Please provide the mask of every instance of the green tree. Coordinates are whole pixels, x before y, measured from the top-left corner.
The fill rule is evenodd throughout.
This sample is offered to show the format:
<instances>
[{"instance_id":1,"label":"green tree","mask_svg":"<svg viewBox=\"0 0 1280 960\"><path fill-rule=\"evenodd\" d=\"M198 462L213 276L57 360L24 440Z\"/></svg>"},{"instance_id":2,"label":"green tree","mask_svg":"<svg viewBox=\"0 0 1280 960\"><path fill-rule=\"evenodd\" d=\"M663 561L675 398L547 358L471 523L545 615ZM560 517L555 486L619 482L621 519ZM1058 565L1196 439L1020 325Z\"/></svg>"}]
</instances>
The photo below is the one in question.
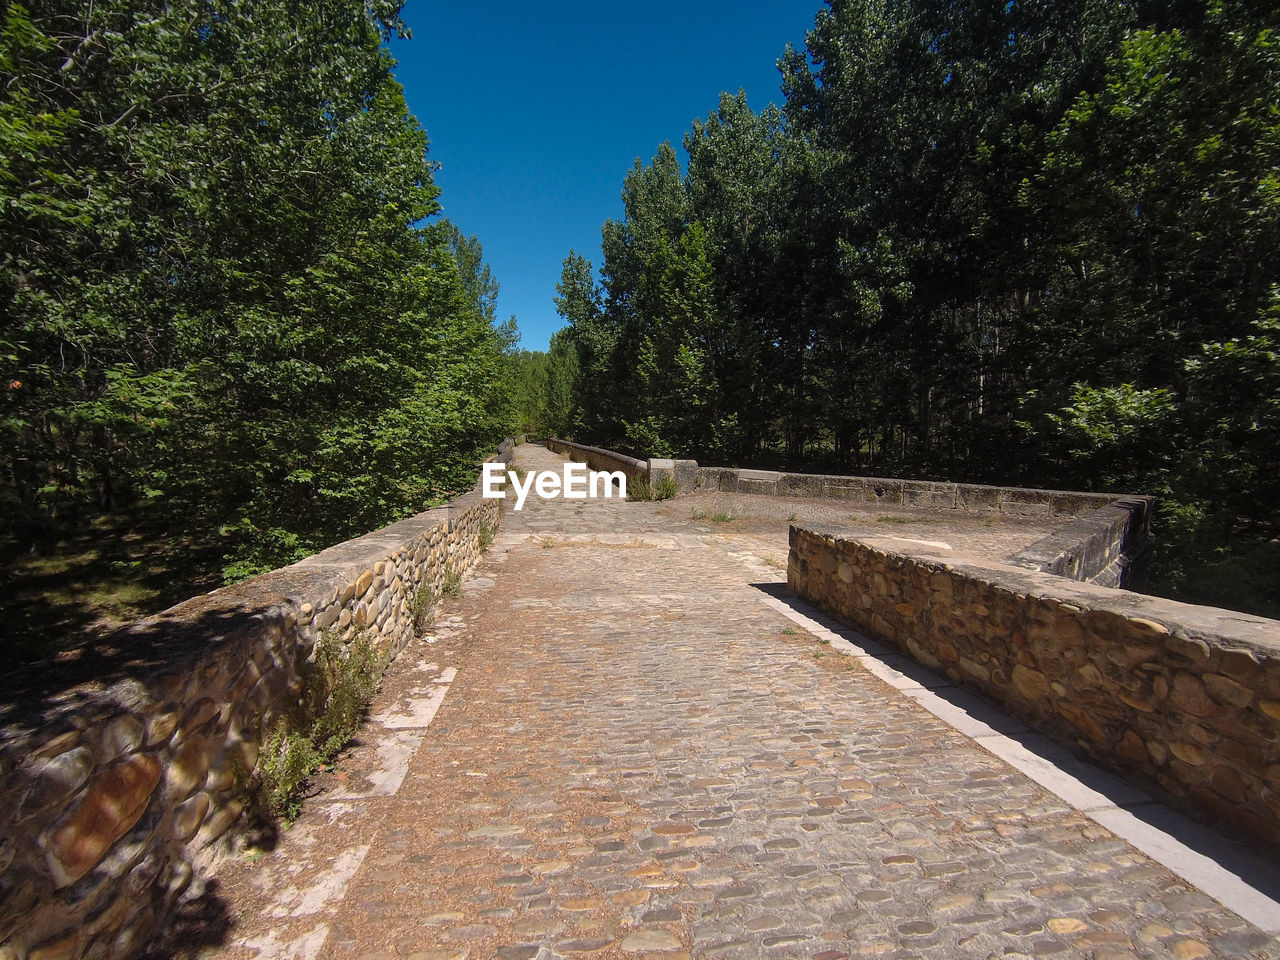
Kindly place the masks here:
<instances>
[{"instance_id":1,"label":"green tree","mask_svg":"<svg viewBox=\"0 0 1280 960\"><path fill-rule=\"evenodd\" d=\"M661 272L645 299L656 314L644 318L634 374L635 390L639 401L636 415L623 421L628 446L655 456L676 456L689 451L698 452L711 448L717 426L710 401L716 387L710 367L710 346L715 320L711 267L707 255L705 230L696 221L683 231L678 246L671 250L664 236L658 235L652 255L655 263L662 261Z\"/></svg>"},{"instance_id":2,"label":"green tree","mask_svg":"<svg viewBox=\"0 0 1280 960\"><path fill-rule=\"evenodd\" d=\"M606 320L602 305L602 292L596 281L593 264L572 249L564 261L554 303L558 313L567 323L564 340L565 350L572 348L574 359L572 366L574 407L578 412L565 424L566 431L587 439L607 441L617 436L609 431L614 399L613 354L617 341L617 330Z\"/></svg>"},{"instance_id":3,"label":"green tree","mask_svg":"<svg viewBox=\"0 0 1280 960\"><path fill-rule=\"evenodd\" d=\"M599 346L577 394L588 435L629 448L887 474L1148 491L1161 496L1168 557L1231 556L1235 543L1267 544L1280 526L1275 483L1275 259L1280 240L1280 46L1280 12L1256 0L1014 2L995 6L935 0L828 0L802 50L788 49L780 62L785 105L753 114L742 95L728 96L686 136L687 175L666 143L647 166L637 162L623 182L624 218L604 224ZM1195 564L1168 560L1164 589L1185 589Z\"/></svg>"},{"instance_id":4,"label":"green tree","mask_svg":"<svg viewBox=\"0 0 1280 960\"><path fill-rule=\"evenodd\" d=\"M547 358L546 416L542 427L547 433L563 437L572 436L578 432L580 422L580 412L577 402L576 391L580 375L579 351L569 329L558 331L551 336Z\"/></svg>"},{"instance_id":5,"label":"green tree","mask_svg":"<svg viewBox=\"0 0 1280 960\"><path fill-rule=\"evenodd\" d=\"M398 3L321 0L302 14L277 0L195 7L99 0L5 7L2 53L8 83L0 91L0 142L7 158L0 174L0 296L5 464L0 493L20 540L49 539L95 513L162 517L166 529L191 535L222 522L229 532L228 576L243 576L407 514L456 489L503 427L502 338L491 325L487 269L479 264L479 245L431 219L439 210L422 128L408 112L383 42L402 29Z\"/></svg>"}]
</instances>

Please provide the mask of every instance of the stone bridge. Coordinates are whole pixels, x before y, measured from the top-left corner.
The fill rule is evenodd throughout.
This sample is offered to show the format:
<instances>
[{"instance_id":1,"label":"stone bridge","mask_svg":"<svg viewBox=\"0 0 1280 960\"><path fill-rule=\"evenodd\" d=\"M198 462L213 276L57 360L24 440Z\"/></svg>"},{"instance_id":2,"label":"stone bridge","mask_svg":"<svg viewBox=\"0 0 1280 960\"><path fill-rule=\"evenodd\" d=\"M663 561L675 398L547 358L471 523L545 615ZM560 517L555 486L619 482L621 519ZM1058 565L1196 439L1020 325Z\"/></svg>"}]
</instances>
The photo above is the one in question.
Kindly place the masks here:
<instances>
[{"instance_id":1,"label":"stone bridge","mask_svg":"<svg viewBox=\"0 0 1280 960\"><path fill-rule=\"evenodd\" d=\"M1039 539L1054 525L1047 519L944 518L926 511L699 493L662 503L530 499L520 513L507 508L498 536L428 636L411 639L392 667L359 742L319 782L300 819L269 852L251 849L224 860L204 896L184 910L167 949L182 955L241 960L321 957L348 960L543 960L584 957L1093 957L1280 957L1280 886L1274 868L1170 811L948 682L801 603L785 589L788 521L841 522L876 536L972 556L1003 557ZM526 469L557 468L563 460L538 445L516 449L516 464Z\"/></svg>"}]
</instances>

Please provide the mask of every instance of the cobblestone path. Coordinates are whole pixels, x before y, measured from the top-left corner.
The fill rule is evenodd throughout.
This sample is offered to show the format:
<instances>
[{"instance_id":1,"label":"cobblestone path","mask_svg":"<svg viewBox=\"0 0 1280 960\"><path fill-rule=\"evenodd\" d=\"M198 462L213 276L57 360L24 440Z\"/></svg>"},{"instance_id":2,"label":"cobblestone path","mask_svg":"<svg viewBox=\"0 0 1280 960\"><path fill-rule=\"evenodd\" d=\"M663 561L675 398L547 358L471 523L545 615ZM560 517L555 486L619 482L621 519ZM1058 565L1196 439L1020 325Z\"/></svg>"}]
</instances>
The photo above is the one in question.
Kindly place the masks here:
<instances>
[{"instance_id":1,"label":"cobblestone path","mask_svg":"<svg viewBox=\"0 0 1280 960\"><path fill-rule=\"evenodd\" d=\"M786 575L711 526L662 516L653 504L537 499L531 496L522 512L507 511L501 534L433 644L418 643L403 655L382 711L383 733L350 762L346 782L331 780L277 850L254 863L231 863L221 887L237 916L224 945L205 956L438 960L603 957L1093 957L1280 956L1276 942L1072 808L769 606L758 584L779 583ZM544 449L524 446L519 461L526 469L559 465ZM393 766L403 760L394 776L361 775L361 764ZM395 712L416 695L430 710Z\"/></svg>"}]
</instances>

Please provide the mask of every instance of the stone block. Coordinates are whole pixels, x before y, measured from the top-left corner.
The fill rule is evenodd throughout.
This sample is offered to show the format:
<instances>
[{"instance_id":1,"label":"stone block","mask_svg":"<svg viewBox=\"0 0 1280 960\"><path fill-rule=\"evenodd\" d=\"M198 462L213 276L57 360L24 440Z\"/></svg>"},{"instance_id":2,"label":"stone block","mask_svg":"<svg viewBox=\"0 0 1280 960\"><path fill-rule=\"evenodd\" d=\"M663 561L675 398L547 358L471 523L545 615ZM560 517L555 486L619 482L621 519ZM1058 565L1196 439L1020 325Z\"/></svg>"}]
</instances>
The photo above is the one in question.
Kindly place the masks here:
<instances>
[{"instance_id":1,"label":"stone block","mask_svg":"<svg viewBox=\"0 0 1280 960\"><path fill-rule=\"evenodd\" d=\"M1197 717L1211 717L1220 715L1224 710L1221 706L1209 697L1202 682L1192 674L1185 672L1179 672L1174 676L1168 697L1173 706L1182 713Z\"/></svg>"},{"instance_id":2,"label":"stone block","mask_svg":"<svg viewBox=\"0 0 1280 960\"><path fill-rule=\"evenodd\" d=\"M1142 739L1133 729L1126 731L1124 735L1116 747L1117 754L1135 766L1144 766L1149 762L1150 756Z\"/></svg>"},{"instance_id":3,"label":"stone block","mask_svg":"<svg viewBox=\"0 0 1280 960\"><path fill-rule=\"evenodd\" d=\"M1010 504L1019 504L1043 506L1047 509L1049 505L1052 492L1033 488L1007 487L999 487L997 501L1002 506Z\"/></svg>"},{"instance_id":4,"label":"stone block","mask_svg":"<svg viewBox=\"0 0 1280 960\"><path fill-rule=\"evenodd\" d=\"M1254 700L1254 692L1244 685L1221 674L1210 673L1205 675L1201 678L1208 695L1223 705L1238 708L1245 708Z\"/></svg>"},{"instance_id":5,"label":"stone block","mask_svg":"<svg viewBox=\"0 0 1280 960\"><path fill-rule=\"evenodd\" d=\"M998 511L1000 499L1000 487L970 484L958 484L956 494L957 507L966 511L976 513L989 513Z\"/></svg>"},{"instance_id":6,"label":"stone block","mask_svg":"<svg viewBox=\"0 0 1280 960\"><path fill-rule=\"evenodd\" d=\"M1036 516L1040 517L1049 516L1050 510L1048 503L1041 503L1010 501L1002 501L999 506L1000 512L1012 516Z\"/></svg>"},{"instance_id":7,"label":"stone block","mask_svg":"<svg viewBox=\"0 0 1280 960\"><path fill-rule=\"evenodd\" d=\"M244 808L243 803L236 800L228 800L217 807L207 818L196 839L197 846L206 846L222 838L239 818Z\"/></svg>"},{"instance_id":8,"label":"stone block","mask_svg":"<svg viewBox=\"0 0 1280 960\"><path fill-rule=\"evenodd\" d=\"M138 750L143 742L145 729L141 720L132 713L125 713L114 718L107 725L102 741L104 754L112 758L130 755Z\"/></svg>"},{"instance_id":9,"label":"stone block","mask_svg":"<svg viewBox=\"0 0 1280 960\"><path fill-rule=\"evenodd\" d=\"M1261 679L1263 671L1256 653L1250 650L1225 650L1220 657L1219 668L1222 673L1241 683L1252 684Z\"/></svg>"},{"instance_id":10,"label":"stone block","mask_svg":"<svg viewBox=\"0 0 1280 960\"><path fill-rule=\"evenodd\" d=\"M819 498L823 496L826 485L831 478L819 475L784 473L779 476L778 489L779 495L813 498Z\"/></svg>"},{"instance_id":11,"label":"stone block","mask_svg":"<svg viewBox=\"0 0 1280 960\"><path fill-rule=\"evenodd\" d=\"M314 624L317 629L322 631L327 629L332 626L339 616L342 609L340 605L335 602L326 606L323 610L318 613L314 619Z\"/></svg>"},{"instance_id":12,"label":"stone block","mask_svg":"<svg viewBox=\"0 0 1280 960\"><path fill-rule=\"evenodd\" d=\"M191 796L177 807L174 812L173 829L176 838L181 842L185 843L193 837L203 824L210 808L211 800L209 794L202 791Z\"/></svg>"},{"instance_id":13,"label":"stone block","mask_svg":"<svg viewBox=\"0 0 1280 960\"><path fill-rule=\"evenodd\" d=\"M355 583L354 595L359 596L363 596L372 584L375 575L372 569L367 569L360 574Z\"/></svg>"},{"instance_id":14,"label":"stone block","mask_svg":"<svg viewBox=\"0 0 1280 960\"><path fill-rule=\"evenodd\" d=\"M1235 803L1243 803L1246 799L1250 783L1239 771L1230 766L1220 765L1215 767L1210 775L1209 781L1214 790Z\"/></svg>"},{"instance_id":15,"label":"stone block","mask_svg":"<svg viewBox=\"0 0 1280 960\"><path fill-rule=\"evenodd\" d=\"M176 742L180 743L221 713L221 704L209 697L205 697L199 700L188 709L178 726Z\"/></svg>"},{"instance_id":16,"label":"stone block","mask_svg":"<svg viewBox=\"0 0 1280 960\"><path fill-rule=\"evenodd\" d=\"M199 785L204 781L209 769L214 748L207 736L192 736L185 741L173 754L167 766L166 775L167 788L171 796L177 799L185 798Z\"/></svg>"},{"instance_id":17,"label":"stone block","mask_svg":"<svg viewBox=\"0 0 1280 960\"><path fill-rule=\"evenodd\" d=\"M903 482L898 480L867 478L863 481L868 500L886 504L903 504Z\"/></svg>"},{"instance_id":18,"label":"stone block","mask_svg":"<svg viewBox=\"0 0 1280 960\"><path fill-rule=\"evenodd\" d=\"M83 942L82 934L74 932L59 934L42 942L27 955L27 960L72 960L79 957Z\"/></svg>"},{"instance_id":19,"label":"stone block","mask_svg":"<svg viewBox=\"0 0 1280 960\"><path fill-rule=\"evenodd\" d=\"M1209 759L1209 755L1202 746L1187 741L1175 741L1169 745L1169 749L1175 757L1189 765L1197 767L1205 765Z\"/></svg>"},{"instance_id":20,"label":"stone block","mask_svg":"<svg viewBox=\"0 0 1280 960\"><path fill-rule=\"evenodd\" d=\"M1107 506L1114 498L1106 494L1095 494L1075 492L1046 491L1048 503L1052 514L1056 516L1079 516Z\"/></svg>"},{"instance_id":21,"label":"stone block","mask_svg":"<svg viewBox=\"0 0 1280 960\"><path fill-rule=\"evenodd\" d=\"M1081 731L1096 745L1106 745L1110 739L1095 718L1077 705L1067 702L1058 702L1057 707L1059 714Z\"/></svg>"},{"instance_id":22,"label":"stone block","mask_svg":"<svg viewBox=\"0 0 1280 960\"><path fill-rule=\"evenodd\" d=\"M59 889L75 882L102 859L113 844L130 830L142 815L160 778L162 767L156 759L147 755L136 755L109 768L100 774L76 804L45 839L49 867Z\"/></svg>"},{"instance_id":23,"label":"stone block","mask_svg":"<svg viewBox=\"0 0 1280 960\"><path fill-rule=\"evenodd\" d=\"M73 748L80 743L81 735L80 730L71 730L57 735L34 747L30 752L30 759L34 760L47 759L54 757Z\"/></svg>"},{"instance_id":24,"label":"stone block","mask_svg":"<svg viewBox=\"0 0 1280 960\"><path fill-rule=\"evenodd\" d=\"M37 814L54 809L65 802L88 781L95 768L95 763L92 753L87 747L82 746L64 752L44 762L39 766L19 806L18 821L25 820Z\"/></svg>"},{"instance_id":25,"label":"stone block","mask_svg":"<svg viewBox=\"0 0 1280 960\"><path fill-rule=\"evenodd\" d=\"M1023 664L1019 663L1012 668L1011 683L1015 691L1026 700L1037 701L1048 695L1050 689L1048 678L1042 673Z\"/></svg>"},{"instance_id":26,"label":"stone block","mask_svg":"<svg viewBox=\"0 0 1280 960\"><path fill-rule=\"evenodd\" d=\"M830 479L823 485L822 494L823 498L855 502L868 500L868 495L866 485L855 478L843 478L839 479Z\"/></svg>"},{"instance_id":27,"label":"stone block","mask_svg":"<svg viewBox=\"0 0 1280 960\"><path fill-rule=\"evenodd\" d=\"M907 481L902 484L902 496L904 504L916 505L937 508L954 509L958 506L959 489L957 484L922 481Z\"/></svg>"},{"instance_id":28,"label":"stone block","mask_svg":"<svg viewBox=\"0 0 1280 960\"><path fill-rule=\"evenodd\" d=\"M738 473L737 492L746 494L765 495L773 496L778 494L778 474L770 471L751 471L743 470Z\"/></svg>"}]
</instances>

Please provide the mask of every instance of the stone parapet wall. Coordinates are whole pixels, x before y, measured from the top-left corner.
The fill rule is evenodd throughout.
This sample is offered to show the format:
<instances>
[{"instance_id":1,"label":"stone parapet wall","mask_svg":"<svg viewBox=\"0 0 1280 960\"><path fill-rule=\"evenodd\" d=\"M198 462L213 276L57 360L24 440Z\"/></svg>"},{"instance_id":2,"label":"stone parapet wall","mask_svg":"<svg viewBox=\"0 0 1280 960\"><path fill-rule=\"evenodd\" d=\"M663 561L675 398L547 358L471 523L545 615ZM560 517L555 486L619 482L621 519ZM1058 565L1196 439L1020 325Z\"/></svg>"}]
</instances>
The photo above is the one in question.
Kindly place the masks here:
<instances>
[{"instance_id":1,"label":"stone parapet wall","mask_svg":"<svg viewBox=\"0 0 1280 960\"><path fill-rule=\"evenodd\" d=\"M1075 516L1107 506L1122 496L1117 494L1048 490L920 480L831 475L819 475L721 467L699 467L698 472L701 487L705 489L752 494L817 498L896 505L952 509L981 514L995 513L1028 516Z\"/></svg>"},{"instance_id":2,"label":"stone parapet wall","mask_svg":"<svg viewBox=\"0 0 1280 960\"><path fill-rule=\"evenodd\" d=\"M579 444L559 439L551 438L545 442L546 447L553 452L574 458L575 462L585 463L593 470L610 472L620 471L626 474L628 485L638 480L649 481L649 462L601 448Z\"/></svg>"},{"instance_id":3,"label":"stone parapet wall","mask_svg":"<svg viewBox=\"0 0 1280 960\"><path fill-rule=\"evenodd\" d=\"M642 460L616 452L560 439L551 438L544 442L548 449L559 454L577 458L577 462L584 462L593 470L615 471L620 470L627 476L628 484L641 480L655 488L664 479L669 478L675 482L677 493L690 493L697 488L699 481L697 462L692 460L657 458Z\"/></svg>"},{"instance_id":4,"label":"stone parapet wall","mask_svg":"<svg viewBox=\"0 0 1280 960\"><path fill-rule=\"evenodd\" d=\"M506 463L510 463L515 448L523 443L528 442L528 434L518 434L512 437L504 439L499 445L496 459Z\"/></svg>"},{"instance_id":5,"label":"stone parapet wall","mask_svg":"<svg viewBox=\"0 0 1280 960\"><path fill-rule=\"evenodd\" d=\"M301 688L301 670L322 631L334 629L345 641L366 630L389 657L397 654L414 634L414 596L422 589L437 597L450 570L461 576L477 561L483 527L497 528L503 501L481 498L478 488L450 503L332 548L286 568L192 599L123 629L106 642L110 649L59 672L31 672L6 681L0 712L0 958L125 958L133 955L160 929L180 901L201 892L203 872L244 827L245 785L273 723L293 705ZM510 443L494 459L510 460Z\"/></svg>"},{"instance_id":6,"label":"stone parapet wall","mask_svg":"<svg viewBox=\"0 0 1280 960\"><path fill-rule=\"evenodd\" d=\"M563 455L572 456L596 470L622 470L630 480L642 478L654 484L665 475L675 478L679 492L692 492L696 489L762 495L830 499L891 505L953 509L971 513L1028 516L1075 517L1104 508L1120 500L1145 500L1117 494L1049 490L918 480L831 475L817 475L728 467L702 467L692 459L638 459L614 451L554 438L544 441L548 449Z\"/></svg>"},{"instance_id":7,"label":"stone parapet wall","mask_svg":"<svg viewBox=\"0 0 1280 960\"><path fill-rule=\"evenodd\" d=\"M649 482L655 490L661 482L668 478L675 482L676 494L691 493L697 490L699 483L699 468L695 460L652 458L648 461L649 471Z\"/></svg>"},{"instance_id":8,"label":"stone parapet wall","mask_svg":"<svg viewBox=\"0 0 1280 960\"><path fill-rule=\"evenodd\" d=\"M1122 497L1097 510L1078 518L1055 532L1007 558L1011 564L1108 587L1140 589L1149 581L1151 545L1149 526L1154 501L1147 497Z\"/></svg>"},{"instance_id":9,"label":"stone parapet wall","mask_svg":"<svg viewBox=\"0 0 1280 960\"><path fill-rule=\"evenodd\" d=\"M1271 845L1280 845L1280 621L1154 598L1001 563L961 561L884 540L857 540L830 530L792 527L787 584L794 593L855 627L889 643L922 664L988 696L1010 712L1102 764L1123 773L1177 805Z\"/></svg>"},{"instance_id":10,"label":"stone parapet wall","mask_svg":"<svg viewBox=\"0 0 1280 960\"><path fill-rule=\"evenodd\" d=\"M831 475L798 474L773 471L715 467L697 469L699 485L704 489L770 496L787 496L951 510L980 515L1041 516L1077 519L1009 559L1016 565L1109 586L1139 589L1145 586L1149 572L1150 539L1149 520L1154 500L1149 497L930 481Z\"/></svg>"}]
</instances>

